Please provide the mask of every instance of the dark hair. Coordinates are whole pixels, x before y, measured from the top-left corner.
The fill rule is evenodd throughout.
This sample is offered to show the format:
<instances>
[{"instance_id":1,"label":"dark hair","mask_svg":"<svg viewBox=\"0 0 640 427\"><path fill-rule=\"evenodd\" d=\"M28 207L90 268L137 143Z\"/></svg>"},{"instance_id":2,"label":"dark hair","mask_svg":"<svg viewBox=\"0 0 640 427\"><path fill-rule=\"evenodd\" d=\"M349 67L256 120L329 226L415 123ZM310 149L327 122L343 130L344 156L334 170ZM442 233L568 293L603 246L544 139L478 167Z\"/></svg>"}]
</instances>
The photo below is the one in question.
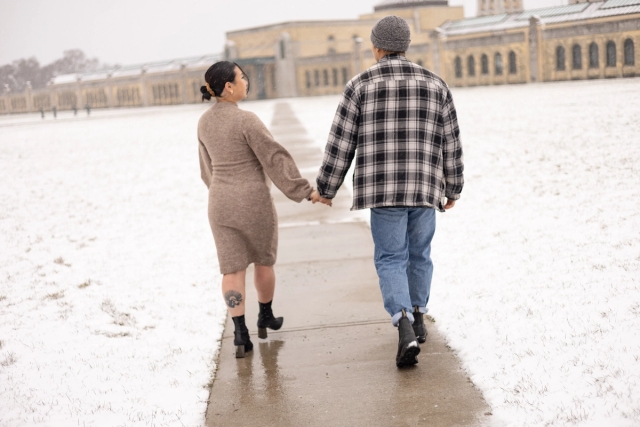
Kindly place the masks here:
<instances>
[{"instance_id":1,"label":"dark hair","mask_svg":"<svg viewBox=\"0 0 640 427\"><path fill-rule=\"evenodd\" d=\"M247 78L247 94L249 91L250 86L248 78L242 69L237 63L228 61L219 61L211 66L206 72L204 77L206 81L216 97L220 97L225 88L226 83L229 82L234 83L236 77L235 70L236 66ZM210 100L211 96L206 86L202 86L200 90L202 94L202 100Z\"/></svg>"}]
</instances>

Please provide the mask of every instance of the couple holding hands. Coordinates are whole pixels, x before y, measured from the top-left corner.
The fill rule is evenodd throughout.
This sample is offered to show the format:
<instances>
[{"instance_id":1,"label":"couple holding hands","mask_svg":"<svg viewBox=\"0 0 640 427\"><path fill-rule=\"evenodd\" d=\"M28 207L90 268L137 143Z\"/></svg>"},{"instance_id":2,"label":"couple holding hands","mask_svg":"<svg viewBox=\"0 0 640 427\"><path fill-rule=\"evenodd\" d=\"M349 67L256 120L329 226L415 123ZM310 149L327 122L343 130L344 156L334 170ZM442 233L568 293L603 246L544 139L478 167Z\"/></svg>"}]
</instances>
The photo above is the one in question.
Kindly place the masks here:
<instances>
[{"instance_id":1,"label":"couple holding hands","mask_svg":"<svg viewBox=\"0 0 640 427\"><path fill-rule=\"evenodd\" d=\"M201 177L209 189L208 215L214 238L222 278L222 292L235 327L236 357L242 357L253 348L245 321L245 277L247 267L253 263L259 307L258 337L267 338L267 329L279 330L284 318L274 316L271 306L275 287L274 267L277 251L277 216L270 192L269 179L291 200L319 202L330 206L355 156L353 209L370 209L372 234L375 246L374 259L385 308L400 333L395 364L400 367L415 365L420 350L419 343L425 342L427 334L423 318L429 299L433 266L430 256L431 243L435 230L435 211L444 211L453 207L463 188L463 159L456 113L451 94L445 82L432 72L407 60L405 55L410 43L410 28L402 18L390 15L377 22L371 33L372 51L377 63L348 82L336 112L315 189L301 175L292 157L274 138L256 115L239 108L237 103L245 99L249 90L248 78L237 64L227 61L215 62L205 73L206 86L200 88L204 99L216 98L217 102L201 116L198 126Z\"/></svg>"}]
</instances>

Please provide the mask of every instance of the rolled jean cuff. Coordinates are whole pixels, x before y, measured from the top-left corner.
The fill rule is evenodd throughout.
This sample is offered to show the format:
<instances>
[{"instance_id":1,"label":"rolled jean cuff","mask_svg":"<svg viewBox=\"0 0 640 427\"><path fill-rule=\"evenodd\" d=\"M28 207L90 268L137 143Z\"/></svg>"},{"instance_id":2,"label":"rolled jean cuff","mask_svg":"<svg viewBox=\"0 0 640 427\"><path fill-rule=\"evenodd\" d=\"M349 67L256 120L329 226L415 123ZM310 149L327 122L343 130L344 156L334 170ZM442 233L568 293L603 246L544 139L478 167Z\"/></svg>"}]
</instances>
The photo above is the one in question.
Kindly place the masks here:
<instances>
[{"instance_id":1,"label":"rolled jean cuff","mask_svg":"<svg viewBox=\"0 0 640 427\"><path fill-rule=\"evenodd\" d=\"M393 326L397 327L402 316L402 312L399 312L392 316L392 322ZM406 314L408 316L407 317L410 321L412 324L414 322L414 318L412 313L408 310Z\"/></svg>"},{"instance_id":2,"label":"rolled jean cuff","mask_svg":"<svg viewBox=\"0 0 640 427\"><path fill-rule=\"evenodd\" d=\"M420 312L424 314L427 314L429 312L429 308L427 307L418 307L419 311Z\"/></svg>"}]
</instances>

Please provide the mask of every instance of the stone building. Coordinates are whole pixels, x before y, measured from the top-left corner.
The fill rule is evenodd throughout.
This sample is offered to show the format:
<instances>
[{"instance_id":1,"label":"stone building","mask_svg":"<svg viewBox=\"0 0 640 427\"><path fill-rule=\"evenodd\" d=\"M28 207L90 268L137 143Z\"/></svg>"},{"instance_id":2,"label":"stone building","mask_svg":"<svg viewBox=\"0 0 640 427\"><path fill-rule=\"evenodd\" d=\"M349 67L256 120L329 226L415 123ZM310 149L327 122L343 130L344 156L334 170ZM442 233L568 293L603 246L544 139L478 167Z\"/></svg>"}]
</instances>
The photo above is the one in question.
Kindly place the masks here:
<instances>
[{"instance_id":1,"label":"stone building","mask_svg":"<svg viewBox=\"0 0 640 427\"><path fill-rule=\"evenodd\" d=\"M465 19L462 7L450 7L447 0L383 0L372 12L350 20L285 22L228 32L223 54L181 59L119 68L98 73L60 76L53 79L47 90L0 95L0 113L16 113L51 109L54 105L59 110L81 108L88 104L93 108L149 106L201 102L200 91L204 73L211 64L223 57L238 63L251 80L251 99L339 94L348 80L374 63L369 36L372 26L385 15L396 15L405 19L411 28L412 41L407 58L439 74L452 86L470 86L638 76L640 71L637 47L640 42L640 0L617 0L597 1L571 0L569 5L522 11L522 0L478 0L479 16Z\"/></svg>"},{"instance_id":2,"label":"stone building","mask_svg":"<svg viewBox=\"0 0 640 427\"><path fill-rule=\"evenodd\" d=\"M432 46L436 28L444 22L464 19L463 7L450 7L447 0L386 0L376 6L373 13L362 15L358 19L348 20L288 22L228 32L227 39L226 57L242 65L261 61L266 75L271 71L276 75L271 78L257 76L258 89L263 81L272 81L276 84L263 92L272 91L278 97L323 95L341 93L347 81L374 63L369 36L372 28L378 20L388 15L397 15L408 21L412 32L412 42L408 55L410 59L428 68L434 68L435 62Z\"/></svg>"},{"instance_id":3,"label":"stone building","mask_svg":"<svg viewBox=\"0 0 640 427\"><path fill-rule=\"evenodd\" d=\"M465 86L604 78L640 76L637 47L640 42L640 0L614 0L590 2L580 2L574 0L574 4L515 13L494 15L447 22L440 27L441 74L451 86Z\"/></svg>"},{"instance_id":4,"label":"stone building","mask_svg":"<svg viewBox=\"0 0 640 427\"><path fill-rule=\"evenodd\" d=\"M478 16L484 16L505 13L512 13L521 12L524 10L523 7L522 0L478 0L478 4L477 13Z\"/></svg>"},{"instance_id":5,"label":"stone building","mask_svg":"<svg viewBox=\"0 0 640 427\"><path fill-rule=\"evenodd\" d=\"M190 103L200 102L201 98L200 90L204 73L211 64L221 59L221 55L208 55L200 57L179 59L132 66L126 66L92 73L63 75L54 78L48 85L47 89L34 91L28 87L24 93L12 94L5 87L5 93L0 98L0 113L18 113L35 112L40 110L49 111L55 106L59 110L81 109L88 105L92 108L107 108L138 107Z\"/></svg>"},{"instance_id":6,"label":"stone building","mask_svg":"<svg viewBox=\"0 0 640 427\"><path fill-rule=\"evenodd\" d=\"M479 17L464 19L462 8L449 6L447 0L386 0L376 6L373 13L362 15L356 20L299 22L283 23L229 32L227 36L227 56L243 64L258 60L263 61L275 75L270 81L276 82L265 97L309 96L340 93L347 80L374 63L369 40L370 30L377 20L391 14L403 17L411 26L412 42L406 57L440 75L452 86L492 85L595 78L628 77L640 75L636 47L640 42L640 0L619 0L597 1L572 0L570 5L523 11L522 0L478 0Z\"/></svg>"}]
</instances>

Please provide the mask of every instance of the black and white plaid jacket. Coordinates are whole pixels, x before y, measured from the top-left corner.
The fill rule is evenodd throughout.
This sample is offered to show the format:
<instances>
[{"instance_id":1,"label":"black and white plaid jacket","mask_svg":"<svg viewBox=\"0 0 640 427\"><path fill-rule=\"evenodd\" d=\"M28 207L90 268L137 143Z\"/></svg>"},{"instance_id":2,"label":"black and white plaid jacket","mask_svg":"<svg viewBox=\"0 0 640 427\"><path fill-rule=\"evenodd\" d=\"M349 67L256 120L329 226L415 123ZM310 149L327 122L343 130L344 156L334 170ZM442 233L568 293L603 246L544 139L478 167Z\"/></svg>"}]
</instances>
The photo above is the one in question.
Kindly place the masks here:
<instances>
[{"instance_id":1,"label":"black and white plaid jacket","mask_svg":"<svg viewBox=\"0 0 640 427\"><path fill-rule=\"evenodd\" d=\"M444 81L429 71L409 61L403 56L394 54L382 58L378 63L348 82L334 119L317 181L318 191L322 197L333 198L341 185L354 157L356 161L353 183L354 199L352 210L379 207L410 207L427 206L443 211L444 197L455 200L459 199L463 186L463 157L456 112L450 90Z\"/></svg>"}]
</instances>

